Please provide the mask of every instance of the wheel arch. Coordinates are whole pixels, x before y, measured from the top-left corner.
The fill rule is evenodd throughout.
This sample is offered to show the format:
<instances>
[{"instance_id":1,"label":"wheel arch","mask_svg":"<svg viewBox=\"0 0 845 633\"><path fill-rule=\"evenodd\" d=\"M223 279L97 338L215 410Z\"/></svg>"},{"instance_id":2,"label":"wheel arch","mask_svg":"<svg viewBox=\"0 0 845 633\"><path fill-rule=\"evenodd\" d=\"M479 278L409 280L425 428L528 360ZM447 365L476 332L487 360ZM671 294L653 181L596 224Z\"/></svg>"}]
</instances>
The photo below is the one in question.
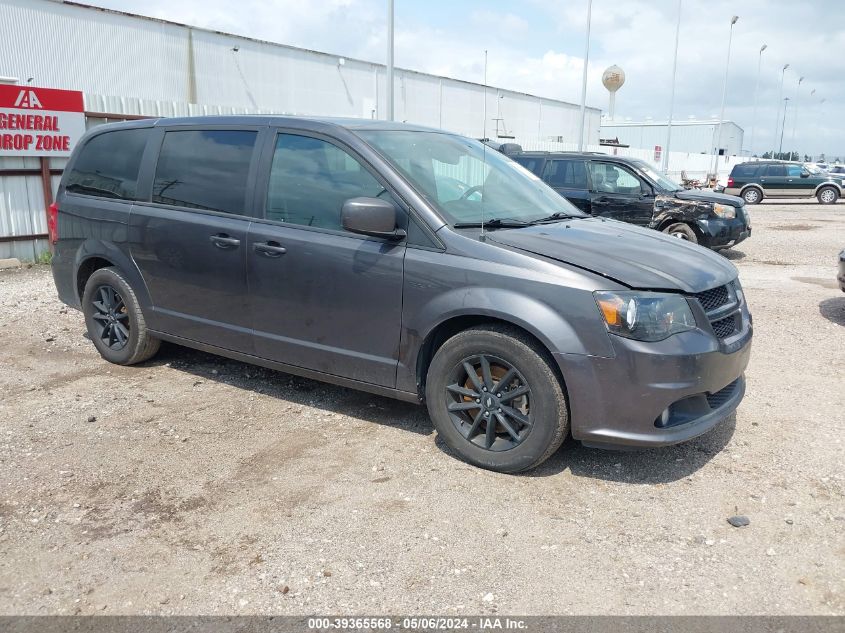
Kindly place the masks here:
<instances>
[{"instance_id":1,"label":"wheel arch","mask_svg":"<svg viewBox=\"0 0 845 633\"><path fill-rule=\"evenodd\" d=\"M831 188L835 189L841 198L845 194L845 190L836 183L834 182L825 182L819 184L814 191L814 196L818 195L821 190L825 188Z\"/></svg>"},{"instance_id":2,"label":"wheel arch","mask_svg":"<svg viewBox=\"0 0 845 633\"><path fill-rule=\"evenodd\" d=\"M131 259L120 249L116 245L99 240L89 239L84 242L77 252L74 265L74 288L80 305L86 282L96 270L107 267L115 267L121 272L131 286L142 308L147 308L150 304L150 297L145 283L137 267Z\"/></svg>"},{"instance_id":3,"label":"wheel arch","mask_svg":"<svg viewBox=\"0 0 845 633\"><path fill-rule=\"evenodd\" d=\"M756 183L750 183L743 185L740 189L739 193L739 197L742 197L747 190L751 188L756 189L760 194L760 200L764 200L765 194L762 186Z\"/></svg>"}]
</instances>

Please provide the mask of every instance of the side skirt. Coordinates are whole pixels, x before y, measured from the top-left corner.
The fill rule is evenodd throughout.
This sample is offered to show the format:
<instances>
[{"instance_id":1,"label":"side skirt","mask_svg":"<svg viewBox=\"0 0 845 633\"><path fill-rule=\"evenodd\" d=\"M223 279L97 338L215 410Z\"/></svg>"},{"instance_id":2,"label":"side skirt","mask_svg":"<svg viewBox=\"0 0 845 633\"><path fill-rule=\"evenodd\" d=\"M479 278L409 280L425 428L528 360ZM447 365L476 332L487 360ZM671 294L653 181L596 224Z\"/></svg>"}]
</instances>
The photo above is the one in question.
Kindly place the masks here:
<instances>
[{"instance_id":1,"label":"side skirt","mask_svg":"<svg viewBox=\"0 0 845 633\"><path fill-rule=\"evenodd\" d=\"M421 405L421 400L417 393L404 391L320 372L278 362L191 340L157 331L150 330L150 334L165 341L247 363L264 367L278 371L336 385Z\"/></svg>"}]
</instances>

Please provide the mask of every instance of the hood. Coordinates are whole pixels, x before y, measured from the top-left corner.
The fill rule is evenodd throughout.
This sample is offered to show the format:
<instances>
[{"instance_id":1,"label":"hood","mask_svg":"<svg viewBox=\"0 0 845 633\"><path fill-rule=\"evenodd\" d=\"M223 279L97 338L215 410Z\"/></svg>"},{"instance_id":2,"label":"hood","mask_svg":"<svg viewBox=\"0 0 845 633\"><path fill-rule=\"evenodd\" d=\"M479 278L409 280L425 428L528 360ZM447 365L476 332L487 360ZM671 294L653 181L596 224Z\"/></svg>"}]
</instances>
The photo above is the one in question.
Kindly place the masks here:
<instances>
[{"instance_id":1,"label":"hood","mask_svg":"<svg viewBox=\"0 0 845 633\"><path fill-rule=\"evenodd\" d=\"M723 204L738 207L743 206L744 202L742 198L735 196L710 191L688 190L680 190L673 193L678 199L711 202Z\"/></svg>"},{"instance_id":2,"label":"hood","mask_svg":"<svg viewBox=\"0 0 845 633\"><path fill-rule=\"evenodd\" d=\"M546 257L590 271L636 289L680 291L694 293L725 284L737 277L737 271L734 265L720 255L701 247L650 229L642 228L616 221L597 218L581 218L515 229L501 229L487 232L487 241L504 245Z\"/></svg>"}]
</instances>

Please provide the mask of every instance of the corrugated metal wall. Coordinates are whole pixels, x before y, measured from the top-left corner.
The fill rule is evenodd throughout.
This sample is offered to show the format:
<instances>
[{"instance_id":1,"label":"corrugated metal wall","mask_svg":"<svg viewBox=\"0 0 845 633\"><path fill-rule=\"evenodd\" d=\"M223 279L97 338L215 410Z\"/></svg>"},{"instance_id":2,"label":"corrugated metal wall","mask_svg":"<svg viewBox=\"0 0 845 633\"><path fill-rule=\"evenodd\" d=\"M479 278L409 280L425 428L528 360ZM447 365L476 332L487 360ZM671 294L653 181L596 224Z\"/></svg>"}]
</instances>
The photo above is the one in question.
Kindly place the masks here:
<instances>
[{"instance_id":1,"label":"corrugated metal wall","mask_svg":"<svg viewBox=\"0 0 845 633\"><path fill-rule=\"evenodd\" d=\"M655 145L666 146L667 125L654 123L635 124L604 121L601 126L600 136L604 139L618 138L620 143L643 149L653 149ZM702 122L690 123L683 121L673 122L671 148L680 152L699 153L712 153L718 122ZM720 147L727 149L727 155L740 155L744 133L742 128L730 121L725 121L722 126Z\"/></svg>"},{"instance_id":2,"label":"corrugated metal wall","mask_svg":"<svg viewBox=\"0 0 845 633\"><path fill-rule=\"evenodd\" d=\"M316 52L109 11L47 0L4 0L0 5L0 74L33 79L36 86L81 90L90 95L117 95L100 98L104 107L91 109L149 115L189 114L188 103L253 112L373 118L384 118L386 111L386 71L380 64ZM481 85L397 68L395 75L395 113L398 120L439 127L478 138L485 130L484 110L485 88ZM578 140L579 106L489 86L486 90L486 130L491 137L496 128L493 118L501 118L508 133L520 138L557 137ZM587 141L597 143L601 110L589 108L587 126ZM172 111L159 112L161 104L171 104Z\"/></svg>"},{"instance_id":3,"label":"corrugated metal wall","mask_svg":"<svg viewBox=\"0 0 845 633\"><path fill-rule=\"evenodd\" d=\"M83 91L86 111L162 117L219 114L267 113L384 118L386 111L386 71L383 65L321 53L53 0L0 0L0 75L18 77L24 82L31 77L34 85ZM445 129L474 137L515 136L516 143L545 137L577 140L580 117L578 105L402 69L395 69L395 119ZM0 177L0 236L41 234L46 232L45 200L39 175ZM0 242L0 257L35 258L47 249L46 240ZM600 109L587 108L587 142L599 142ZM38 159L0 158L0 169L39 169ZM51 159L51 168L62 168L65 161ZM107 121L97 118L88 120L88 127Z\"/></svg>"}]
</instances>

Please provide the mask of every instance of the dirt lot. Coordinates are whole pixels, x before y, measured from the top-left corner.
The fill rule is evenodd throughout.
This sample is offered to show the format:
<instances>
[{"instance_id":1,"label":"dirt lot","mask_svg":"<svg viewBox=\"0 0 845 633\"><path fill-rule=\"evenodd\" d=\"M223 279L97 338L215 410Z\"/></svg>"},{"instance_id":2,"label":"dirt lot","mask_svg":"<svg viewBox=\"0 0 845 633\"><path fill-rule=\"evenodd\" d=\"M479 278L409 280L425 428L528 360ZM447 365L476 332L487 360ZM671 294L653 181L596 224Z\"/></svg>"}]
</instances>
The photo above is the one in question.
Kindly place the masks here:
<instances>
[{"instance_id":1,"label":"dirt lot","mask_svg":"<svg viewBox=\"0 0 845 633\"><path fill-rule=\"evenodd\" d=\"M845 296L835 285L835 256L845 245L845 202L832 208L798 203L752 207L754 236L728 255L740 269L757 326L747 396L735 417L699 440L673 448L637 453L606 453L569 442L542 468L524 476L499 475L469 467L446 453L422 408L260 369L170 345L146 365L126 369L104 363L83 335L82 315L59 304L46 266L0 274L0 614L392 613L845 614L845 521L843 451L845 409ZM725 520L736 513L749 516L750 526L735 529Z\"/></svg>"}]
</instances>

